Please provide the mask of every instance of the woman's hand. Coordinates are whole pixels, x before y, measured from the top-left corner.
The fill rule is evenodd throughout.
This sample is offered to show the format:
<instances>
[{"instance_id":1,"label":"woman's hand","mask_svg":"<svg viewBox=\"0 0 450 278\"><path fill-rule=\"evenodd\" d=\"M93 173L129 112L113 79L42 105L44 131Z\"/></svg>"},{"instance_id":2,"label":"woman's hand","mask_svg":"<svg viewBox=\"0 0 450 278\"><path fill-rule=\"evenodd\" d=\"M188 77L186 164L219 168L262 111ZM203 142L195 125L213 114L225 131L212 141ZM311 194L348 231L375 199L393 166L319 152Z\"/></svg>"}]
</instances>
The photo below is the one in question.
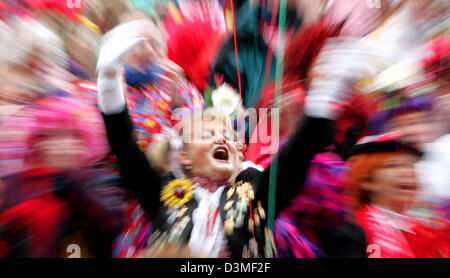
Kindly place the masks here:
<instances>
[{"instance_id":1,"label":"woman's hand","mask_svg":"<svg viewBox=\"0 0 450 278\"><path fill-rule=\"evenodd\" d=\"M125 105L122 88L123 84L122 64L126 63L131 66L139 68L147 64L151 61L157 67L162 70L163 73L155 72L155 75L168 84L170 88L170 93L172 97L172 103L176 106L183 102L179 93L179 86L185 83L184 72L180 67L168 59L165 53L164 43L160 41L162 34L152 22L145 19L143 19L121 24L110 31L102 38L102 45L97 64L99 96L99 106L102 111L107 114L114 114L122 111Z\"/></svg>"},{"instance_id":2,"label":"woman's hand","mask_svg":"<svg viewBox=\"0 0 450 278\"><path fill-rule=\"evenodd\" d=\"M345 38L334 38L329 39L319 54L311 73L311 81L305 101L304 111L307 116L318 118L324 118L334 120L338 117L344 108L348 105L354 91L351 86L358 80L376 73L377 68L376 57L370 48L357 39Z\"/></svg>"},{"instance_id":3,"label":"woman's hand","mask_svg":"<svg viewBox=\"0 0 450 278\"><path fill-rule=\"evenodd\" d=\"M97 62L98 80L97 84L99 93L98 100L98 104L101 111L106 114L115 114L124 110L126 104L122 89L123 83L123 79L122 64L125 56L132 48L148 39L140 36L143 27L148 23L147 20L137 20L117 26L102 37L102 44Z\"/></svg>"},{"instance_id":4,"label":"woman's hand","mask_svg":"<svg viewBox=\"0 0 450 278\"><path fill-rule=\"evenodd\" d=\"M147 20L138 20L122 24L114 28L102 37L102 44L97 63L97 70L100 75L105 75L109 77L116 77L120 71L120 68L123 62L124 57L131 48L132 48L148 39L140 36L143 27L147 24Z\"/></svg>"}]
</instances>

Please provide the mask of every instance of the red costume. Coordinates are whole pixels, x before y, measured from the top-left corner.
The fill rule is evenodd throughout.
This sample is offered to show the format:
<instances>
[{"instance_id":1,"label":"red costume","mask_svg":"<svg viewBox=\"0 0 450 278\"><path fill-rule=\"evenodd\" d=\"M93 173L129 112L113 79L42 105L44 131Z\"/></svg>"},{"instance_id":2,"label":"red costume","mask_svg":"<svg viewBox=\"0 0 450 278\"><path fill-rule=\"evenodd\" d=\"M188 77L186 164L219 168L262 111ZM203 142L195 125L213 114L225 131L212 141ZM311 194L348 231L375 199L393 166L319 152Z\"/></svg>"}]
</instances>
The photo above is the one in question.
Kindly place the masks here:
<instances>
[{"instance_id":1,"label":"red costume","mask_svg":"<svg viewBox=\"0 0 450 278\"><path fill-rule=\"evenodd\" d=\"M387 210L370 205L364 205L356 212L356 219L360 226L364 229L366 238L368 257L375 258L441 258L450 256L450 240L448 224L444 231L437 231L426 226L416 219Z\"/></svg>"}]
</instances>

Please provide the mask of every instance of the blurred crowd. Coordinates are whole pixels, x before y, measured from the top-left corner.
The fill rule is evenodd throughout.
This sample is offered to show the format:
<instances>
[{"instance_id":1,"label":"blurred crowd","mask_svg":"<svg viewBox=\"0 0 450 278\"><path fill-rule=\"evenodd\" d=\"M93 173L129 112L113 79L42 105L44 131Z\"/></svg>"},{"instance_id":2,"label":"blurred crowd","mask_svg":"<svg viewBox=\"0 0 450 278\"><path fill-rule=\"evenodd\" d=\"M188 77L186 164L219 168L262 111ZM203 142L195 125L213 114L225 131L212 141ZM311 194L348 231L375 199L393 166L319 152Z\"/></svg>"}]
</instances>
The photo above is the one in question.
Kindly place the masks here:
<instances>
[{"instance_id":1,"label":"blurred crowd","mask_svg":"<svg viewBox=\"0 0 450 278\"><path fill-rule=\"evenodd\" d=\"M427 257L440 258L450 256L450 55L449 18L450 2L445 0L166 0L0 0L0 257L70 257L74 249L78 257L378 257ZM233 130L232 136L203 129L200 143L181 142L179 132L196 121L197 112L219 110ZM321 118L333 123L329 135ZM206 147L208 139L222 141ZM211 152L211 158L202 158L202 154Z\"/></svg>"}]
</instances>

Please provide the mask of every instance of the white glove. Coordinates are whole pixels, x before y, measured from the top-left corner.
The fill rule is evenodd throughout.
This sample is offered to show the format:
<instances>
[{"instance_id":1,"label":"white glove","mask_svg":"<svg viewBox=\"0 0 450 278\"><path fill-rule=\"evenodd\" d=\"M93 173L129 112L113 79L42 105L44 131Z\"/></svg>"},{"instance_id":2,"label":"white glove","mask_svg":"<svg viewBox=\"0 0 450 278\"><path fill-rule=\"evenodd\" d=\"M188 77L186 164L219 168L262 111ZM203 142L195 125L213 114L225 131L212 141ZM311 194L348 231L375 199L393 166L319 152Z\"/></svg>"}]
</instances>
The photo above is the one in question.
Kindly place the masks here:
<instances>
[{"instance_id":1,"label":"white glove","mask_svg":"<svg viewBox=\"0 0 450 278\"><path fill-rule=\"evenodd\" d=\"M111 75L119 71L125 55L131 48L147 39L143 37L139 37L147 23L147 20L138 20L127 23L121 24L111 30L106 34L105 34L101 40L101 47L97 63L97 70L99 74L104 73Z\"/></svg>"},{"instance_id":2,"label":"white glove","mask_svg":"<svg viewBox=\"0 0 450 278\"><path fill-rule=\"evenodd\" d=\"M139 20L119 25L104 35L97 63L98 79L98 89L99 91L98 104L101 111L106 114L115 114L124 110L126 104L122 89L122 83L123 79L121 71L121 66L125 55L131 48L146 40L146 38L138 37L147 23L147 20Z\"/></svg>"},{"instance_id":3,"label":"white glove","mask_svg":"<svg viewBox=\"0 0 450 278\"><path fill-rule=\"evenodd\" d=\"M375 73L376 69L374 56L368 47L358 40L349 38L333 38L329 39L321 51L312 70L312 79L308 93L305 99L304 111L307 116L318 118L325 118L333 120L338 117L344 105L351 97L351 92L350 85L361 78Z\"/></svg>"}]
</instances>

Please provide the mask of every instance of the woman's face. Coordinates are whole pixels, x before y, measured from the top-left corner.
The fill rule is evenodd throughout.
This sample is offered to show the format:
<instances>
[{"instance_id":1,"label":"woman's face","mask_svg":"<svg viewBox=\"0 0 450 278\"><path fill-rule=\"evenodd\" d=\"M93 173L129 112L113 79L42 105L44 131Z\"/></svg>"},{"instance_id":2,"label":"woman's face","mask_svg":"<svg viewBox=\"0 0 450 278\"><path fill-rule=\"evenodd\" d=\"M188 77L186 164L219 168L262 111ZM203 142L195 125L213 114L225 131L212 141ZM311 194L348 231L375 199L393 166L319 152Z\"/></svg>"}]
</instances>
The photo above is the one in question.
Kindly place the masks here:
<instances>
[{"instance_id":1,"label":"woman's face","mask_svg":"<svg viewBox=\"0 0 450 278\"><path fill-rule=\"evenodd\" d=\"M60 131L62 132L53 132L45 136L33 146L35 155L37 155L36 160L40 166L53 169L62 170L76 169L83 166L84 160L88 151L83 140L72 133Z\"/></svg>"},{"instance_id":2,"label":"woman's face","mask_svg":"<svg viewBox=\"0 0 450 278\"><path fill-rule=\"evenodd\" d=\"M181 154L180 160L181 164L191 167L191 174L199 175L213 179L220 180L225 180L230 178L237 166L237 154L236 143L234 140L235 137L232 129L227 127L227 125L220 122L212 120L213 121L202 121L202 125L198 133L194 130L191 142L185 144L185 149Z\"/></svg>"},{"instance_id":3,"label":"woman's face","mask_svg":"<svg viewBox=\"0 0 450 278\"><path fill-rule=\"evenodd\" d=\"M391 157L378 168L373 174L371 180L363 185L365 189L371 192L371 204L379 205L400 213L404 211L412 202L418 192L418 184L416 178L414 165L418 158L411 154L399 154Z\"/></svg>"},{"instance_id":4,"label":"woman's face","mask_svg":"<svg viewBox=\"0 0 450 278\"><path fill-rule=\"evenodd\" d=\"M26 103L38 97L37 93L26 86L30 81L30 76L24 73L17 67L7 67L1 68L0 66L0 73L3 77L0 81L0 104L21 104Z\"/></svg>"}]
</instances>

